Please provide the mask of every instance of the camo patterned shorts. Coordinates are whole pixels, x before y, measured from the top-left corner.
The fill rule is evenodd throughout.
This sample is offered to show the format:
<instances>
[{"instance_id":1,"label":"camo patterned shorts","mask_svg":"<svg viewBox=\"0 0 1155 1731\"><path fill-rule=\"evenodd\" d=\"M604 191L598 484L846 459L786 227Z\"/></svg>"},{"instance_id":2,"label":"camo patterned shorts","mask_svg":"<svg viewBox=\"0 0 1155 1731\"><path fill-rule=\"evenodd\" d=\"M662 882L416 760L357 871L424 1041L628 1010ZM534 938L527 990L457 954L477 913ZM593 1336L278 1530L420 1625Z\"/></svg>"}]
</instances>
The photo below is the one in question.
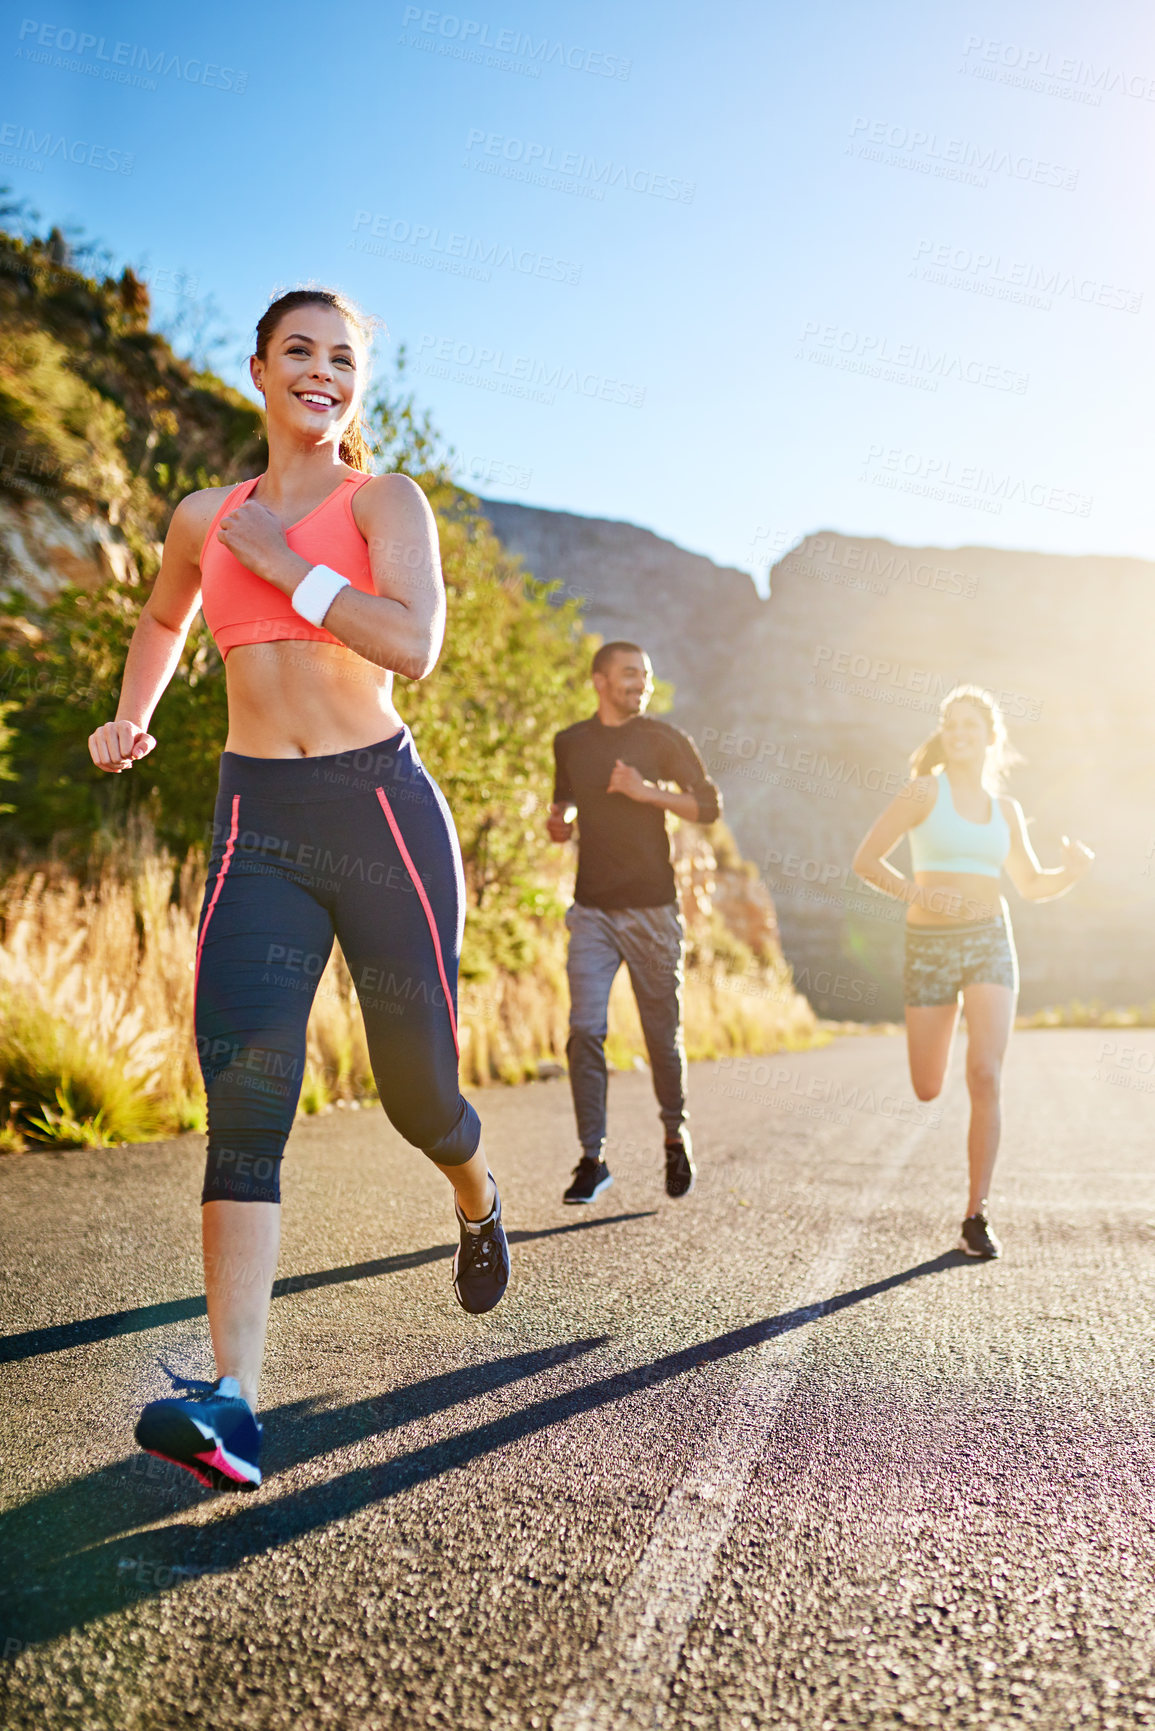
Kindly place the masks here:
<instances>
[{"instance_id":1,"label":"camo patterned shorts","mask_svg":"<svg viewBox=\"0 0 1155 1731\"><path fill-rule=\"evenodd\" d=\"M914 1007L935 1007L955 1003L964 985L975 983L990 983L1018 990L1019 980L1016 954L1008 921L1003 919L940 929L905 927L904 1004Z\"/></svg>"}]
</instances>

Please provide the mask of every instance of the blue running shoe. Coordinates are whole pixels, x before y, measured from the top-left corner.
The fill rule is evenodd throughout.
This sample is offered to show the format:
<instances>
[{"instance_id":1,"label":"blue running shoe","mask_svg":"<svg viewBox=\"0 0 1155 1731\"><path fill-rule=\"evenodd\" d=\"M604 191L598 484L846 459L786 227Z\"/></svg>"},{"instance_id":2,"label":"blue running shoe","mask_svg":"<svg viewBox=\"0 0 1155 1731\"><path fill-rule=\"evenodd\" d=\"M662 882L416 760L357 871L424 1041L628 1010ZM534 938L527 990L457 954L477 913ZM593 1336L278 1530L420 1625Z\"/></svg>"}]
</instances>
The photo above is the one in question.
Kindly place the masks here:
<instances>
[{"instance_id":1,"label":"blue running shoe","mask_svg":"<svg viewBox=\"0 0 1155 1731\"><path fill-rule=\"evenodd\" d=\"M501 1203L495 1182L490 1174L494 1187L494 1204L490 1215L481 1222L468 1222L455 1198L455 1208L460 1227L460 1245L453 1258L453 1288L458 1301L468 1313L481 1314L493 1309L504 1296L510 1276L510 1257L508 1243L501 1219Z\"/></svg>"},{"instance_id":2,"label":"blue running shoe","mask_svg":"<svg viewBox=\"0 0 1155 1731\"><path fill-rule=\"evenodd\" d=\"M214 1384L174 1378L175 1382L194 1392L184 1398L171 1397L147 1404L137 1423L134 1436L143 1450L186 1469L207 1489L249 1492L261 1485L259 1458L262 1433L234 1377L223 1377Z\"/></svg>"}]
</instances>

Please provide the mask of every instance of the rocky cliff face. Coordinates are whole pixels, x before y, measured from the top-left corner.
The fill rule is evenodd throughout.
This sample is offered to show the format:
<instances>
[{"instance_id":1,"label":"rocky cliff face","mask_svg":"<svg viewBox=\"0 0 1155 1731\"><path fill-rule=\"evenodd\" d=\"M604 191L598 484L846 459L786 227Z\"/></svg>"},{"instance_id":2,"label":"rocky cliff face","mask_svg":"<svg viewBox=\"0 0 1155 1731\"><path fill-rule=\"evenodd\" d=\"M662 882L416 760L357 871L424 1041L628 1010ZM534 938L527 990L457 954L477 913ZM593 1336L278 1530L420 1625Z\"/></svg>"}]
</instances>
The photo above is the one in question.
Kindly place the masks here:
<instances>
[{"instance_id":1,"label":"rocky cliff face","mask_svg":"<svg viewBox=\"0 0 1155 1731\"><path fill-rule=\"evenodd\" d=\"M855 881L848 866L860 836L905 777L908 755L935 726L940 698L960 679L983 684L1000 696L1013 742L1025 758L1010 777L1043 864L1058 864L1060 835L1079 836L1098 852L1095 873L1069 895L1049 905L1025 904L1007 889L1023 972L1023 1009L1077 999L1127 1004L1155 999L1155 822L1150 795L1155 696L1150 645L1155 618L1155 567L1135 560L1006 553L988 549L913 549L826 532L810 537L772 569L770 600L760 599L748 575L714 565L635 527L487 501L495 531L534 573L583 598L591 630L640 640L677 691L673 718L693 734L725 795L727 817L745 854L759 864L773 894L784 948L800 986L823 1013L843 1017L897 1015L902 912ZM905 844L895 859L908 867Z\"/></svg>"},{"instance_id":2,"label":"rocky cliff face","mask_svg":"<svg viewBox=\"0 0 1155 1731\"><path fill-rule=\"evenodd\" d=\"M0 594L16 588L38 601L47 601L67 582L89 590L111 579L126 581L138 575L128 542L103 511L73 505L66 511L54 497L42 500L30 495L25 501L0 497Z\"/></svg>"},{"instance_id":3,"label":"rocky cliff face","mask_svg":"<svg viewBox=\"0 0 1155 1731\"><path fill-rule=\"evenodd\" d=\"M765 608L748 573L721 567L633 525L484 500L483 507L502 543L523 557L527 568L540 578L561 583L560 598L578 597L584 604L587 624L605 639L625 637L645 644L658 674L677 688L677 723L693 733L701 746L704 729L742 718L741 702L731 705L730 673L736 646L759 628Z\"/></svg>"}]
</instances>

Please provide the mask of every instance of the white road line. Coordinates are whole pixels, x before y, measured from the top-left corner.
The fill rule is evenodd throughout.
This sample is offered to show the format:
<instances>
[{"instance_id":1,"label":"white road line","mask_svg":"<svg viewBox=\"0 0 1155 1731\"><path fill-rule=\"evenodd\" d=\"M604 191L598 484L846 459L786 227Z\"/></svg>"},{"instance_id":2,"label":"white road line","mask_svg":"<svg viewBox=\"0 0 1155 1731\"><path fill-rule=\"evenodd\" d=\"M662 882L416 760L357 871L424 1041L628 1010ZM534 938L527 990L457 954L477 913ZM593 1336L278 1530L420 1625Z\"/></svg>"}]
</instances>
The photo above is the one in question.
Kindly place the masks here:
<instances>
[{"instance_id":1,"label":"white road line","mask_svg":"<svg viewBox=\"0 0 1155 1731\"><path fill-rule=\"evenodd\" d=\"M706 1591L718 1554L734 1524L745 1490L772 1428L797 1379L811 1332L797 1327L750 1353L752 1361L712 1434L668 1496L635 1571L617 1597L598 1644L588 1656L552 1722L554 1731L622 1731L623 1727L661 1726L668 1718L670 1685L690 1626ZM857 1248L862 1232L910 1161L927 1128L919 1124L887 1154L881 1152L875 1181L861 1199L861 1208L809 1269L785 1310L803 1309L809 1297L815 1319L822 1314L825 1302L814 1294L831 1294Z\"/></svg>"}]
</instances>

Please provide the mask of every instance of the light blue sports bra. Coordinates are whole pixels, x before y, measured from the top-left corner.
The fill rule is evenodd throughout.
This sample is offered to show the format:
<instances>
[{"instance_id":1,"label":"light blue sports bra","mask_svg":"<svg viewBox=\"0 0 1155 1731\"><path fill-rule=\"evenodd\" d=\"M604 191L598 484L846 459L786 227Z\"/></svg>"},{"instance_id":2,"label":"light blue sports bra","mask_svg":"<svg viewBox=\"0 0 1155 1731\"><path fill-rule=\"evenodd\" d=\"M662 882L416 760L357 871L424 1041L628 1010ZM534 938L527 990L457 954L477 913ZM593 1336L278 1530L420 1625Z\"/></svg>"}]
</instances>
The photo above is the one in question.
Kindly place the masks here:
<instances>
[{"instance_id":1,"label":"light blue sports bra","mask_svg":"<svg viewBox=\"0 0 1155 1731\"><path fill-rule=\"evenodd\" d=\"M949 778L944 770L937 775L938 786L935 803L927 817L908 832L914 872L955 872L998 878L1010 850L1011 840L1008 824L996 797L991 796L992 815L985 825L961 817L955 809Z\"/></svg>"}]
</instances>

